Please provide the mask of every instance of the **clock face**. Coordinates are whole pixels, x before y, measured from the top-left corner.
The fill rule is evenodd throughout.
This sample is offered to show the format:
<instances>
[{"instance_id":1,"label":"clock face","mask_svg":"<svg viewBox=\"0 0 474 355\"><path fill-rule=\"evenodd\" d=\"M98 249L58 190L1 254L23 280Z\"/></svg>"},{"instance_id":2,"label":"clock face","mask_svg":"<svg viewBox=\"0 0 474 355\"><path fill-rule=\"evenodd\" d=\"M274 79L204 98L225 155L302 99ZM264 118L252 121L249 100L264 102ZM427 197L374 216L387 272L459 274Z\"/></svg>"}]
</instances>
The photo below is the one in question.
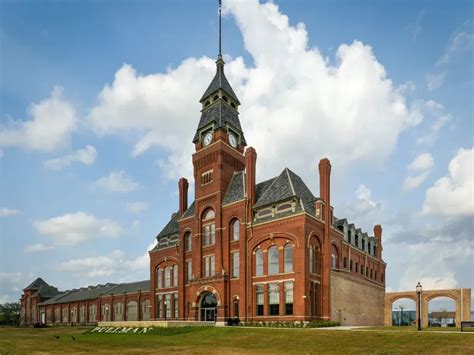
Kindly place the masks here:
<instances>
[{"instance_id":1,"label":"clock face","mask_svg":"<svg viewBox=\"0 0 474 355\"><path fill-rule=\"evenodd\" d=\"M236 136L232 133L229 133L229 142L232 147L236 148L237 146L237 140Z\"/></svg>"},{"instance_id":2,"label":"clock face","mask_svg":"<svg viewBox=\"0 0 474 355\"><path fill-rule=\"evenodd\" d=\"M212 132L207 132L209 133L206 133L203 140L203 144L204 146L208 146L212 141L213 137Z\"/></svg>"}]
</instances>

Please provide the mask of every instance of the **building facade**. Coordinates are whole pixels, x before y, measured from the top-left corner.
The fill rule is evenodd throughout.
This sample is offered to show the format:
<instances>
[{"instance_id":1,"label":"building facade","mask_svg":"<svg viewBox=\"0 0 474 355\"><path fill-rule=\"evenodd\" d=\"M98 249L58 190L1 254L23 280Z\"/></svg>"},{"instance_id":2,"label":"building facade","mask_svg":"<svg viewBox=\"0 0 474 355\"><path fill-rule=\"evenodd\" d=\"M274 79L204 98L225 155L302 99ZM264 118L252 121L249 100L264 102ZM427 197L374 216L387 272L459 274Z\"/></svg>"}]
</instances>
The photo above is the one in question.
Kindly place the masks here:
<instances>
[{"instance_id":1,"label":"building facade","mask_svg":"<svg viewBox=\"0 0 474 355\"><path fill-rule=\"evenodd\" d=\"M195 152L192 157L194 172L194 201L188 205L188 182L184 177L179 180L179 208L157 237L156 247L150 251L150 280L136 283L100 285L61 293L40 280L27 287L21 300L24 323L95 323L99 321L150 320L178 320L209 321L221 324L239 321L289 321L333 320L352 325L383 325L384 312L385 276L386 265L382 258L382 229L379 224L374 227L374 235L370 236L344 219L336 219L331 202L331 163L326 157L319 162L319 197L315 196L297 174L285 167L279 176L256 183L257 154L254 148L248 147L239 119L239 100L225 76L223 59L219 54L216 64L216 74L200 101L202 105L201 116L194 138Z\"/></svg>"}]
</instances>

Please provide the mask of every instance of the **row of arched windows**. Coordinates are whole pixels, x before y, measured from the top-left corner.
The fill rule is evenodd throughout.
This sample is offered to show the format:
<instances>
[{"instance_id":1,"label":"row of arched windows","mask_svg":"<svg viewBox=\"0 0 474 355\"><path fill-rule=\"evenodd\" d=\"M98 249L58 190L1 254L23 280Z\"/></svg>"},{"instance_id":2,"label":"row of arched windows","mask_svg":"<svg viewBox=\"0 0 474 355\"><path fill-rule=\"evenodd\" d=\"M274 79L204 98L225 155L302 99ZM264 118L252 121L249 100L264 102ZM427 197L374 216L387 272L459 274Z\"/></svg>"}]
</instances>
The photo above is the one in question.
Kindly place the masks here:
<instances>
[{"instance_id":1,"label":"row of arched windows","mask_svg":"<svg viewBox=\"0 0 474 355\"><path fill-rule=\"evenodd\" d=\"M179 266L176 265L172 266L167 266L164 268L158 268L157 271L157 288L164 288L177 287L178 285L178 267Z\"/></svg>"},{"instance_id":2,"label":"row of arched windows","mask_svg":"<svg viewBox=\"0 0 474 355\"><path fill-rule=\"evenodd\" d=\"M268 256L267 261L267 271L268 275L291 272L293 271L293 246L288 242L283 248L283 264L281 269L280 264L280 251L277 245L273 245L268 248L267 252ZM258 248L255 252L255 276L261 276L265 274L264 265L264 253L262 249Z\"/></svg>"},{"instance_id":3,"label":"row of arched windows","mask_svg":"<svg viewBox=\"0 0 474 355\"><path fill-rule=\"evenodd\" d=\"M203 215L202 222L202 242L203 246L209 246L215 244L215 212L211 209L207 209ZM230 241L238 241L240 238L240 221L236 218L231 221L230 226ZM184 246L186 252L192 251L192 236L190 232L186 232L184 236Z\"/></svg>"}]
</instances>

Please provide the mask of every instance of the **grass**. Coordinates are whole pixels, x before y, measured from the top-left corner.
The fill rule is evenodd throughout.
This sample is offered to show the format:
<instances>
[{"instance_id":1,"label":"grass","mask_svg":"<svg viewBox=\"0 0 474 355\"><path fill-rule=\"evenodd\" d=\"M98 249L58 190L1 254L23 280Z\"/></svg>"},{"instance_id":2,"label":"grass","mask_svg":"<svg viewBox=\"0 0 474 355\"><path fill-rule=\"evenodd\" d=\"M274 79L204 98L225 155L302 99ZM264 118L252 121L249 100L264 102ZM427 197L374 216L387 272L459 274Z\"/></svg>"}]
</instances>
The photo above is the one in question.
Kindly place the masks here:
<instances>
[{"instance_id":1,"label":"grass","mask_svg":"<svg viewBox=\"0 0 474 355\"><path fill-rule=\"evenodd\" d=\"M0 328L0 354L27 353L76 353L97 352L113 354L122 353L190 352L195 353L310 353L363 353L386 354L412 353L441 354L474 354L474 335L470 334L437 333L429 332L387 331L376 329L369 331L349 330L287 329L228 327L203 327L157 328L150 334L115 334L89 333L87 327L57 327L44 329L22 328Z\"/></svg>"}]
</instances>

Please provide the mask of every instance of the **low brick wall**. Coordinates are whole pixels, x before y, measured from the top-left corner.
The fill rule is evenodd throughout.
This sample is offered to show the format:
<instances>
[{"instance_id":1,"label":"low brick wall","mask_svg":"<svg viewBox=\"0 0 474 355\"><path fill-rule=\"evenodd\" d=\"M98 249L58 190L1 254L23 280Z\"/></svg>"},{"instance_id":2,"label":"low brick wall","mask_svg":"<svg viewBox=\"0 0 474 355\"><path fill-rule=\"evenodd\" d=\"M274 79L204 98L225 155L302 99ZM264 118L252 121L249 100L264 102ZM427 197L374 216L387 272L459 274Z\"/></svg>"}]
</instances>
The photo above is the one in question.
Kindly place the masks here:
<instances>
[{"instance_id":1,"label":"low brick wall","mask_svg":"<svg viewBox=\"0 0 474 355\"><path fill-rule=\"evenodd\" d=\"M384 313L385 291L384 287L370 281L352 277L345 272L331 271L331 320L340 322L341 325L352 326L378 326L384 324Z\"/></svg>"},{"instance_id":2,"label":"low brick wall","mask_svg":"<svg viewBox=\"0 0 474 355\"><path fill-rule=\"evenodd\" d=\"M216 324L213 322L209 322L187 321L116 321L112 322L99 322L98 325L100 327L130 327L134 328L155 327L168 327L191 326L213 326Z\"/></svg>"}]
</instances>

